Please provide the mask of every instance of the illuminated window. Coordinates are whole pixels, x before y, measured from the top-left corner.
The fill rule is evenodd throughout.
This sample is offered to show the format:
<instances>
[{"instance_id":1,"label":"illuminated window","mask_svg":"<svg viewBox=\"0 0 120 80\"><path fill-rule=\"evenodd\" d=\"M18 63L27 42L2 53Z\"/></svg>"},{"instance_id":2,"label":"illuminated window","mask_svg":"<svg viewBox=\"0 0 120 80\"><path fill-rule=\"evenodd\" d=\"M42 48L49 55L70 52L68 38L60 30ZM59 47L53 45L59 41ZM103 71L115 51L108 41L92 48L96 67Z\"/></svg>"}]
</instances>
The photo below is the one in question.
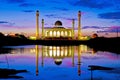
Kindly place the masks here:
<instances>
[{"instance_id":1,"label":"illuminated window","mask_svg":"<svg viewBox=\"0 0 120 80\"><path fill-rule=\"evenodd\" d=\"M56 36L56 31L54 31L53 36Z\"/></svg>"},{"instance_id":2,"label":"illuminated window","mask_svg":"<svg viewBox=\"0 0 120 80\"><path fill-rule=\"evenodd\" d=\"M50 31L50 36L52 36L52 31Z\"/></svg>"},{"instance_id":3,"label":"illuminated window","mask_svg":"<svg viewBox=\"0 0 120 80\"><path fill-rule=\"evenodd\" d=\"M61 36L64 36L64 32L62 30L61 32Z\"/></svg>"},{"instance_id":4,"label":"illuminated window","mask_svg":"<svg viewBox=\"0 0 120 80\"><path fill-rule=\"evenodd\" d=\"M69 31L69 36L71 36L71 31Z\"/></svg>"},{"instance_id":5,"label":"illuminated window","mask_svg":"<svg viewBox=\"0 0 120 80\"><path fill-rule=\"evenodd\" d=\"M65 36L67 36L68 35L66 30L65 32Z\"/></svg>"},{"instance_id":6,"label":"illuminated window","mask_svg":"<svg viewBox=\"0 0 120 80\"><path fill-rule=\"evenodd\" d=\"M60 37L60 33L61 32L57 31L57 37Z\"/></svg>"}]
</instances>

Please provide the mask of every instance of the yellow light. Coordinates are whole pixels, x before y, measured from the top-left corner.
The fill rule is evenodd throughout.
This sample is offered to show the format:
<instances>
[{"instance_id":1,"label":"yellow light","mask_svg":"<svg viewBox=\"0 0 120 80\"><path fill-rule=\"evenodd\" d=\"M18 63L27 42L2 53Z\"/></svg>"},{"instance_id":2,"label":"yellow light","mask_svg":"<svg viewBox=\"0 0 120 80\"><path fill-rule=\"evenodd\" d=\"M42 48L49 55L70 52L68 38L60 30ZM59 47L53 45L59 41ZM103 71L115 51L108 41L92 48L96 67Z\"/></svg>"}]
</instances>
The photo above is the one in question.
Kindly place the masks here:
<instances>
[{"instance_id":1,"label":"yellow light","mask_svg":"<svg viewBox=\"0 0 120 80\"><path fill-rule=\"evenodd\" d=\"M36 40L36 37L31 36L29 39L34 40Z\"/></svg>"}]
</instances>

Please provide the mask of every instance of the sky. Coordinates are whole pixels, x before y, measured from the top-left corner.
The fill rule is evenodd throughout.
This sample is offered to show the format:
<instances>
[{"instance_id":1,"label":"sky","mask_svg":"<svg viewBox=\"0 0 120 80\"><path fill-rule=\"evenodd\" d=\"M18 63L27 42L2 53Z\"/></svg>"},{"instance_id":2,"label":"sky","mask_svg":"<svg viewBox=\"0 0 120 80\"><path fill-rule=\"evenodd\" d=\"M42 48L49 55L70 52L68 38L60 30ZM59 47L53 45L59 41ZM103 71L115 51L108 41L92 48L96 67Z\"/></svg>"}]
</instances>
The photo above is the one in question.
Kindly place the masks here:
<instances>
[{"instance_id":1,"label":"sky","mask_svg":"<svg viewBox=\"0 0 120 80\"><path fill-rule=\"evenodd\" d=\"M39 10L40 14L39 19L39 23L40 29L41 31L41 20L44 19L45 23L45 27L53 27L55 22L58 20L62 21L64 27L67 28L71 28L72 26L72 19L75 19L75 30L77 30L78 21L77 17L78 13L78 11L81 11L81 26L82 34L85 35L89 35L93 33L98 33L99 35L106 36L111 36L110 32L111 34L112 32L112 36L116 36L116 31L119 32L120 32L120 0L0 0L0 32L7 33L22 33L29 34L33 35L35 33L36 21L36 10Z\"/></svg>"}]
</instances>

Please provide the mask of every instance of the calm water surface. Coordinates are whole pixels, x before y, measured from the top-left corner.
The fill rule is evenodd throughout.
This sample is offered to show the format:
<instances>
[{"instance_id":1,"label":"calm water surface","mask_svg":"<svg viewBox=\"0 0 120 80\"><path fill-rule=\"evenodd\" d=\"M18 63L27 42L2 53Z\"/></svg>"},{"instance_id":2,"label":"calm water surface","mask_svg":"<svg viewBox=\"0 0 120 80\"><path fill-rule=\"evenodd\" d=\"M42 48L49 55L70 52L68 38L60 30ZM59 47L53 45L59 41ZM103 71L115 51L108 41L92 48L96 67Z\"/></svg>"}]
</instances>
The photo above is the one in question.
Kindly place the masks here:
<instances>
[{"instance_id":1,"label":"calm water surface","mask_svg":"<svg viewBox=\"0 0 120 80\"><path fill-rule=\"evenodd\" d=\"M20 79L9 79L11 78L5 79L0 79L1 80L120 80L120 55L119 55L115 53L98 51L96 52L88 47L84 45L74 46L48 46L34 45L30 46L30 45L28 46L8 46L4 47L4 50L1 50L0 59L0 68L14 69L19 70L26 70L29 72L25 73L20 73L16 75L24 77ZM88 67L92 65L95 66L99 66L113 68L112 70L100 70L98 69L94 70L90 70L90 67Z\"/></svg>"}]
</instances>

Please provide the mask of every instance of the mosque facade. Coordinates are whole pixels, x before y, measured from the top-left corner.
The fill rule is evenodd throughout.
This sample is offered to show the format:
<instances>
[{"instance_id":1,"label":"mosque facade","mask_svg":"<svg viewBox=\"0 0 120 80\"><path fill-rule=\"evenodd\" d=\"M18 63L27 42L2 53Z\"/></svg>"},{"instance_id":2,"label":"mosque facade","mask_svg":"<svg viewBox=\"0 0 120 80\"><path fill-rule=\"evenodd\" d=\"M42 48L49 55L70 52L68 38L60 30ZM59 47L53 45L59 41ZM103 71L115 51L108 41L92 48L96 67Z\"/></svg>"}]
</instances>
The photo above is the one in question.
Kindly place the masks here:
<instances>
[{"instance_id":1,"label":"mosque facade","mask_svg":"<svg viewBox=\"0 0 120 80\"><path fill-rule=\"evenodd\" d=\"M58 21L55 22L54 27L50 28L48 28L44 29L44 32L42 37L44 38L42 39L73 39L74 35L73 36L74 32L73 34L73 29L66 28L62 26L62 22L58 20Z\"/></svg>"}]
</instances>

